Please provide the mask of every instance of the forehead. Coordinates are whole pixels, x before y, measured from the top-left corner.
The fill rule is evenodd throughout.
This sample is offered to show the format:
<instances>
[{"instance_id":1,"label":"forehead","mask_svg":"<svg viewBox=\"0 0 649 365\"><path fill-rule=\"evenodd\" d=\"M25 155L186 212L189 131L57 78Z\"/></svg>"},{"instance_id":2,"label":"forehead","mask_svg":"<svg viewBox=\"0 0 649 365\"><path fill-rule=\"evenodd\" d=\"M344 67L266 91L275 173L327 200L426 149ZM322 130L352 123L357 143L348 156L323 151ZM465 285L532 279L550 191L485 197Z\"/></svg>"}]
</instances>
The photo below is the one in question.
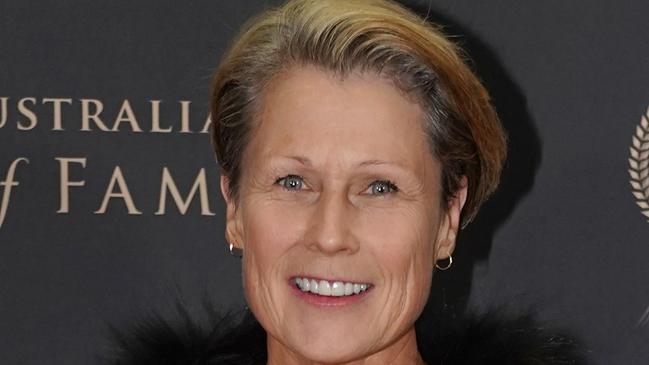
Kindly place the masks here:
<instances>
[{"instance_id":1,"label":"forehead","mask_svg":"<svg viewBox=\"0 0 649 365\"><path fill-rule=\"evenodd\" d=\"M256 117L256 121L249 151L252 156L269 156L280 153L304 155L312 161L325 163L329 159L352 163L359 159L372 160L399 160L413 169L429 160L430 151L423 127L424 114L418 103L407 97L387 79L373 73L356 73L341 77L314 67L299 67L284 73L272 81L263 93Z\"/></svg>"}]
</instances>

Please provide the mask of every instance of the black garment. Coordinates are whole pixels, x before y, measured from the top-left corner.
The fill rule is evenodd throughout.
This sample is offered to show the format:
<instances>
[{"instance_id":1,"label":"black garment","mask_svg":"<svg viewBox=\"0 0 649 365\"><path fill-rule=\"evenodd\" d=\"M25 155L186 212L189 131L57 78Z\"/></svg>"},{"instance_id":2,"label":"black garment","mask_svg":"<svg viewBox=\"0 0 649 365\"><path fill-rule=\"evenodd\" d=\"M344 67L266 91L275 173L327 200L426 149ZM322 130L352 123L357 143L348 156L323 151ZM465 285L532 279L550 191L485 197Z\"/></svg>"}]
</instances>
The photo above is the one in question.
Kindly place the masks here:
<instances>
[{"instance_id":1,"label":"black garment","mask_svg":"<svg viewBox=\"0 0 649 365\"><path fill-rule=\"evenodd\" d=\"M576 341L542 326L534 320L532 315L507 315L502 309L478 315L472 314L460 317L445 312L435 316L434 323L417 323L417 331L419 351L428 365L472 365L491 364L506 365L585 364ZM249 311L220 315L208 308L210 315L209 325L204 325L193 319L182 306L178 306L180 318L177 322L168 321L157 315L153 315L126 330L110 329L115 351L108 357L101 358L104 364L125 365L266 365L266 333Z\"/></svg>"}]
</instances>

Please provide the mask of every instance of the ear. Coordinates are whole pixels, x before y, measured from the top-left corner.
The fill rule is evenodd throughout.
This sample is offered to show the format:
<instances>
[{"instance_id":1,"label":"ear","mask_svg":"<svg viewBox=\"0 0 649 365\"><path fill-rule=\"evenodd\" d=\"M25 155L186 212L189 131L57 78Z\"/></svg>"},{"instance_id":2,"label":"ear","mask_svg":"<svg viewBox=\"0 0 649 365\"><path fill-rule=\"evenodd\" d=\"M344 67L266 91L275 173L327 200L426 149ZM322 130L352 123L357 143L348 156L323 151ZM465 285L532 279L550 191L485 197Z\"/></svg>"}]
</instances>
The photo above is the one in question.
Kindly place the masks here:
<instances>
[{"instance_id":1,"label":"ear","mask_svg":"<svg viewBox=\"0 0 649 365\"><path fill-rule=\"evenodd\" d=\"M236 203L229 193L230 189L230 179L222 172L220 180L220 186L222 195L226 203L226 226L225 237L228 243L233 245L238 248L243 249L243 241L241 231L240 229L241 225L237 208Z\"/></svg>"},{"instance_id":2,"label":"ear","mask_svg":"<svg viewBox=\"0 0 649 365\"><path fill-rule=\"evenodd\" d=\"M448 258L454 250L458 231L459 231L461 211L466 201L468 184L467 178L464 175L461 179L459 188L447 203L447 208L442 219L439 229L437 242L435 250L435 260L443 260Z\"/></svg>"}]
</instances>

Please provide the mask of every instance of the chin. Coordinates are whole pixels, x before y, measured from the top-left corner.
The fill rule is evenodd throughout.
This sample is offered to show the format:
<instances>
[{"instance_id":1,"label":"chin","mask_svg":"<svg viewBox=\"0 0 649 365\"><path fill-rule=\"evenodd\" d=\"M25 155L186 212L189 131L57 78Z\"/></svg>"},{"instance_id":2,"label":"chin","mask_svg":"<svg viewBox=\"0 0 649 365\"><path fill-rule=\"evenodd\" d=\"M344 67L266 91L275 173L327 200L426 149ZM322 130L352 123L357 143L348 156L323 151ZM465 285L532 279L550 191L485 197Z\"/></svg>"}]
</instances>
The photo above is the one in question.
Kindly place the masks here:
<instances>
[{"instance_id":1,"label":"chin","mask_svg":"<svg viewBox=\"0 0 649 365\"><path fill-rule=\"evenodd\" d=\"M300 338L292 338L296 342L291 346L297 354L312 361L323 363L344 363L368 356L368 350L367 337L349 336L343 335L337 330L325 330L319 329L310 338L306 338L299 336L294 336Z\"/></svg>"},{"instance_id":2,"label":"chin","mask_svg":"<svg viewBox=\"0 0 649 365\"><path fill-rule=\"evenodd\" d=\"M283 345L302 358L322 363L344 363L364 357L372 352L372 343L377 344L377 339L373 338L372 327L365 318L354 319L353 316L347 316L335 310L324 313L311 313L307 315L297 310L286 315L279 333L273 333L273 337L282 339Z\"/></svg>"}]
</instances>

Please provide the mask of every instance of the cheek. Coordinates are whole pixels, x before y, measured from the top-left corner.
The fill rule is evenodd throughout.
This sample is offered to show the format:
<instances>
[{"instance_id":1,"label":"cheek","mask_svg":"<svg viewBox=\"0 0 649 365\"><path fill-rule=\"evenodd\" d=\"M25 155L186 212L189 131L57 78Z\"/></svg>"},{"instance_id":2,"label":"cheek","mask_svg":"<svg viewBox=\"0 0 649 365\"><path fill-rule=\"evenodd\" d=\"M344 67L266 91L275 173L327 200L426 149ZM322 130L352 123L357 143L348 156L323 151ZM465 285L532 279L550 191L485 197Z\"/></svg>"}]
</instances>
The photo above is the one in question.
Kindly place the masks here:
<instances>
[{"instance_id":1,"label":"cheek","mask_svg":"<svg viewBox=\"0 0 649 365\"><path fill-rule=\"evenodd\" d=\"M266 200L257 200L249 199L242 207L241 213L242 231L244 245L243 267L242 265L245 294L249 305L259 320L268 327L272 328L283 321L281 308L285 307L283 300L277 293L282 293L281 286L286 284L286 268L290 263L286 258L286 254L294 245L300 236L303 225L294 214L289 214L285 206Z\"/></svg>"},{"instance_id":2,"label":"cheek","mask_svg":"<svg viewBox=\"0 0 649 365\"><path fill-rule=\"evenodd\" d=\"M366 218L362 234L365 238L366 245L372 250L372 254L380 264L387 284L385 293L387 301L394 307L399 307L405 311L404 315L415 316L425 304L429 291L433 268L434 245L436 234L437 226L431 224L431 212L420 205L388 214L374 214Z\"/></svg>"},{"instance_id":3,"label":"cheek","mask_svg":"<svg viewBox=\"0 0 649 365\"><path fill-rule=\"evenodd\" d=\"M269 264L273 263L297 242L299 241L304 232L305 222L301 214L297 214L298 209L290 209L283 204L277 204L276 202L268 201L250 205L246 210L247 214L244 214L243 223L243 238L248 255L253 256L258 262Z\"/></svg>"},{"instance_id":4,"label":"cheek","mask_svg":"<svg viewBox=\"0 0 649 365\"><path fill-rule=\"evenodd\" d=\"M431 227L431 216L424 206L410 206L399 210L379 211L364 215L360 222L359 234L371 249L382 256L387 267L400 266L421 266L432 261L436 227ZM396 270L405 274L405 270Z\"/></svg>"}]
</instances>

